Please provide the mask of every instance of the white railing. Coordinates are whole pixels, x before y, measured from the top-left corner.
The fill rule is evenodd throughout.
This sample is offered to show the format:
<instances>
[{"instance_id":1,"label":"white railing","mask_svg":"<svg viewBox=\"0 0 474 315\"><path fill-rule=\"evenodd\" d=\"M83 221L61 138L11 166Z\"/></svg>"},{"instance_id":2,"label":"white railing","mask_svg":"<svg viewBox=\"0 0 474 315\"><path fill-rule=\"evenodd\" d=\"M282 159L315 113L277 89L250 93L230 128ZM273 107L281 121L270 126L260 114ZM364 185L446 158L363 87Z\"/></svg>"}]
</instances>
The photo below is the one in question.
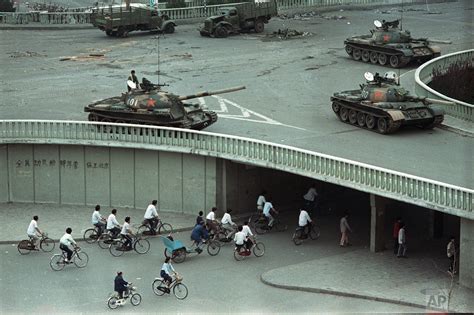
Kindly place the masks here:
<instances>
[{"instance_id":1,"label":"white railing","mask_svg":"<svg viewBox=\"0 0 474 315\"><path fill-rule=\"evenodd\" d=\"M439 70L448 69L449 66L456 63L469 63L474 67L474 49L457 52L441 56L425 63L418 68L415 73L415 90L417 95L432 98L445 100L456 103L453 105L444 107L446 112L450 115L470 122L474 122L474 105L451 98L436 91L429 87L428 84L432 81L433 75L433 70Z\"/></svg>"},{"instance_id":2,"label":"white railing","mask_svg":"<svg viewBox=\"0 0 474 315\"><path fill-rule=\"evenodd\" d=\"M474 219L473 204L473 190L399 172L337 157L283 145L247 138L174 128L105 123L68 121L0 120L0 143L76 144L82 145L135 148L176 152L210 156L268 168L276 169L340 185L402 201L427 207L469 219Z\"/></svg>"}]
</instances>

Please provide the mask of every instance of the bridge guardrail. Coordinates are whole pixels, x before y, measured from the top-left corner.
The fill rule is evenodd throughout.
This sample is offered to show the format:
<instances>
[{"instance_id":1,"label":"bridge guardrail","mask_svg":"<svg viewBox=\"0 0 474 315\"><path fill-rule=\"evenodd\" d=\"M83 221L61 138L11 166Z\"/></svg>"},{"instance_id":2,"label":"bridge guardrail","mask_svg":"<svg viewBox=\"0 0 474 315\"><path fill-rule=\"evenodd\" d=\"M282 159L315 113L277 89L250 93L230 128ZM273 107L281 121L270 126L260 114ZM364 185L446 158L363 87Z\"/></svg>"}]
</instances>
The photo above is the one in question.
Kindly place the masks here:
<instances>
[{"instance_id":1,"label":"bridge guardrail","mask_svg":"<svg viewBox=\"0 0 474 315\"><path fill-rule=\"evenodd\" d=\"M470 122L474 122L474 105L451 98L436 91L428 86L432 79L433 70L435 69L439 70L446 69L452 64L458 62L470 62L474 65L474 49L471 49L440 56L425 63L418 68L415 73L415 90L418 95L431 98L445 100L456 103L454 104L456 105L444 107L446 113L457 118L465 120Z\"/></svg>"},{"instance_id":2,"label":"bridge guardrail","mask_svg":"<svg viewBox=\"0 0 474 315\"><path fill-rule=\"evenodd\" d=\"M474 190L444 183L337 157L283 145L247 138L184 129L122 124L69 121L20 120L0 120L0 143L76 144L83 145L135 148L176 152L211 156L248 164L280 170L337 184L363 191L430 208L473 220L473 198Z\"/></svg>"}]
</instances>

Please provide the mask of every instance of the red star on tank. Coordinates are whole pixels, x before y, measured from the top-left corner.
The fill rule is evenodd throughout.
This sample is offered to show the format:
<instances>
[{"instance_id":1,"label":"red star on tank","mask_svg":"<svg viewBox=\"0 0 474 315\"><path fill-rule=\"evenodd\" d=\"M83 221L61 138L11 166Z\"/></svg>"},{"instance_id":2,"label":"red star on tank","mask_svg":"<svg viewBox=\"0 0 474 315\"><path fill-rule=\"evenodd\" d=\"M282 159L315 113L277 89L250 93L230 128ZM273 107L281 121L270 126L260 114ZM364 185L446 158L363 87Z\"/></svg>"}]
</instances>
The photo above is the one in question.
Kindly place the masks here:
<instances>
[{"instance_id":1,"label":"red star on tank","mask_svg":"<svg viewBox=\"0 0 474 315\"><path fill-rule=\"evenodd\" d=\"M156 100L155 100L151 98L147 100L147 107L154 107L156 104Z\"/></svg>"}]
</instances>

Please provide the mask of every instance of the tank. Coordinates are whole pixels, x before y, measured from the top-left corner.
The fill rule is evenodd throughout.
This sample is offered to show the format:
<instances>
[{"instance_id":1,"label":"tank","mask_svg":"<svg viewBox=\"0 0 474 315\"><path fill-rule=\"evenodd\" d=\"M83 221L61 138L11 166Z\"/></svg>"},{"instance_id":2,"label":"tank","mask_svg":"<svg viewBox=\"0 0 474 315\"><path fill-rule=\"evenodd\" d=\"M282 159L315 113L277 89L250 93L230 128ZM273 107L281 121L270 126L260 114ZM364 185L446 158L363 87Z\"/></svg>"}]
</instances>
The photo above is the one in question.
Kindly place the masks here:
<instances>
[{"instance_id":1,"label":"tank","mask_svg":"<svg viewBox=\"0 0 474 315\"><path fill-rule=\"evenodd\" d=\"M388 72L382 77L377 72L374 76L371 72L366 72L365 75L367 82L360 85L360 89L340 92L336 93L331 97L332 105L332 109L341 121L355 126L377 132L383 134L390 134L396 132L401 126L411 125L420 127L424 129L431 129L441 124L444 118L445 113L443 109L432 104L452 105L455 103L433 99L416 97L409 94L409 92L399 85L397 75L393 72Z\"/></svg>"},{"instance_id":2,"label":"tank","mask_svg":"<svg viewBox=\"0 0 474 315\"><path fill-rule=\"evenodd\" d=\"M185 128L201 130L216 122L218 117L215 112L207 110L200 104L184 103L183 101L207 96L232 92L245 89L245 86L236 87L232 88L209 92L203 92L192 95L180 96L162 90L163 85L153 84L144 77L141 85L137 86L131 81L126 82L132 90L119 96L105 99L87 105L84 109L85 112L89 112L88 121L94 121L139 124Z\"/></svg>"},{"instance_id":3,"label":"tank","mask_svg":"<svg viewBox=\"0 0 474 315\"><path fill-rule=\"evenodd\" d=\"M370 31L371 35L354 36L345 40L344 44L346 51L354 60L373 63L371 64L389 65L394 68L398 68L403 67L413 61L424 62L440 55L440 48L431 44L433 43L440 43L449 44L452 42L425 38L420 38L416 39L411 36L410 31L399 28L399 20L388 22L375 20L374 24L376 28Z\"/></svg>"}]
</instances>

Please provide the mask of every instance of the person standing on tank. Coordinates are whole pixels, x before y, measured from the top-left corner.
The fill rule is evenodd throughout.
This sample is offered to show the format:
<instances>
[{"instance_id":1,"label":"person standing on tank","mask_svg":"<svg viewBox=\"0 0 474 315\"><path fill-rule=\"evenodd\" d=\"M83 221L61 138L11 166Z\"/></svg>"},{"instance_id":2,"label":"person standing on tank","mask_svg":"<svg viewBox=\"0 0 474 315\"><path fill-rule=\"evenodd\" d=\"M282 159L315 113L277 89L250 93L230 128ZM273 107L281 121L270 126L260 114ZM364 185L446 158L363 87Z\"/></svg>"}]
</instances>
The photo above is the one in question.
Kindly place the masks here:
<instances>
[{"instance_id":1,"label":"person standing on tank","mask_svg":"<svg viewBox=\"0 0 474 315\"><path fill-rule=\"evenodd\" d=\"M129 77L128 76L128 81L133 81L131 82L135 83L137 88L139 87L139 82L137 76L135 74L135 70L131 70L131 73ZM130 92L132 88L127 84L128 93L129 92Z\"/></svg>"}]
</instances>

